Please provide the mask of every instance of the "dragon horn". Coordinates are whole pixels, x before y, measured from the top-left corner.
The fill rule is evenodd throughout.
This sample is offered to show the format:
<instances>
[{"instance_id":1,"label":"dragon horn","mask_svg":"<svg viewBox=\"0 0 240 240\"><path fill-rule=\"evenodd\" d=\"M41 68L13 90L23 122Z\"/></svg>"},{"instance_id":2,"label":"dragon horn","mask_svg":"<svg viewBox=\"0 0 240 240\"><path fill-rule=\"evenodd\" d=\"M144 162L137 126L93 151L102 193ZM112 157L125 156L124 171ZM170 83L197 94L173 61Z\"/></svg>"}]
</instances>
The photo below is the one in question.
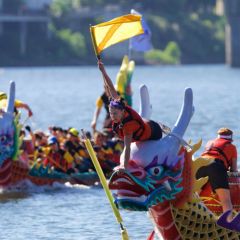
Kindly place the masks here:
<instances>
[{"instance_id":1,"label":"dragon horn","mask_svg":"<svg viewBox=\"0 0 240 240\"><path fill-rule=\"evenodd\" d=\"M186 88L185 91L184 101L182 107L181 111L173 129L173 133L181 138L182 138L187 128L193 114L193 109L194 111L193 104L193 93L191 88Z\"/></svg>"},{"instance_id":2,"label":"dragon horn","mask_svg":"<svg viewBox=\"0 0 240 240\"><path fill-rule=\"evenodd\" d=\"M141 85L140 88L140 107L139 112L140 116L146 119L150 119L151 115L151 111L152 111L151 107L149 94L148 89L146 85Z\"/></svg>"},{"instance_id":3,"label":"dragon horn","mask_svg":"<svg viewBox=\"0 0 240 240\"><path fill-rule=\"evenodd\" d=\"M14 110L15 94L15 82L11 81L10 84L10 88L8 98L8 104L7 102L6 112L11 113L9 114L13 114Z\"/></svg>"}]
</instances>

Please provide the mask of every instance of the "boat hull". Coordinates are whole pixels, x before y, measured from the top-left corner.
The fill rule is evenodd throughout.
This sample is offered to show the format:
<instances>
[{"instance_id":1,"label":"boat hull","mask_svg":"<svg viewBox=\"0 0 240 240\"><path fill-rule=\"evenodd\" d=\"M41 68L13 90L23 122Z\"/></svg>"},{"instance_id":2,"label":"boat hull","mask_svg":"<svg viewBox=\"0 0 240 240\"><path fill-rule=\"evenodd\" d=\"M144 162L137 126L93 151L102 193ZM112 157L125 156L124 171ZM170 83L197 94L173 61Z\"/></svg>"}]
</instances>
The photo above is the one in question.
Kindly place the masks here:
<instances>
[{"instance_id":1,"label":"boat hull","mask_svg":"<svg viewBox=\"0 0 240 240\"><path fill-rule=\"evenodd\" d=\"M212 192L211 186L208 182L203 188L200 194L200 195L203 199L206 206L213 212L219 215L220 214L222 213L222 208L219 202L219 199L216 193ZM240 193L240 172L233 172L235 173L229 172L228 175L230 176L228 176L230 191L233 208L238 212L240 212L240 197L239 199Z\"/></svg>"},{"instance_id":2,"label":"boat hull","mask_svg":"<svg viewBox=\"0 0 240 240\"><path fill-rule=\"evenodd\" d=\"M100 181L99 180L98 175L94 172L90 172L78 173L70 175L62 173L55 174L55 176L47 175L46 174L42 175L40 171L36 175L32 174L31 170L23 163L19 161L6 160L0 170L0 186L1 188L5 188L13 186L19 184L21 181L28 180L34 184L39 186L46 185L51 185L56 182L64 184L64 183L69 182L72 184L81 184L85 185L90 186L94 185L95 183Z\"/></svg>"}]
</instances>

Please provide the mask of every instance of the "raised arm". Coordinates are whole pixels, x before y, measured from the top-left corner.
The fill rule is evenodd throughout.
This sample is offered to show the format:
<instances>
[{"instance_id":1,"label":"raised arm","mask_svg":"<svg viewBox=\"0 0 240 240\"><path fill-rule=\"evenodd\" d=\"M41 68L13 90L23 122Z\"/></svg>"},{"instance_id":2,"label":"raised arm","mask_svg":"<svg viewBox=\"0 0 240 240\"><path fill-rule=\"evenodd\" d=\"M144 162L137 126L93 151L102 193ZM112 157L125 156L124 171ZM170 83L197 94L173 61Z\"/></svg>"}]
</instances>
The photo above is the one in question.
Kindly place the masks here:
<instances>
[{"instance_id":1,"label":"raised arm","mask_svg":"<svg viewBox=\"0 0 240 240\"><path fill-rule=\"evenodd\" d=\"M127 168L130 156L130 151L131 151L130 147L132 139L132 134L124 136L124 148L122 153L120 157L120 166L121 168L125 168L125 169Z\"/></svg>"},{"instance_id":2,"label":"raised arm","mask_svg":"<svg viewBox=\"0 0 240 240\"><path fill-rule=\"evenodd\" d=\"M15 107L18 108L22 108L26 110L27 112L28 110L28 115L30 118L33 114L31 109L28 104L25 103L21 101L17 100L15 100Z\"/></svg>"},{"instance_id":3,"label":"raised arm","mask_svg":"<svg viewBox=\"0 0 240 240\"><path fill-rule=\"evenodd\" d=\"M96 127L97 121L101 111L101 107L99 107L97 106L94 113L93 119L91 125L91 126L94 132L96 129Z\"/></svg>"},{"instance_id":4,"label":"raised arm","mask_svg":"<svg viewBox=\"0 0 240 240\"><path fill-rule=\"evenodd\" d=\"M106 88L107 89L110 96L111 97L114 99L120 99L119 95L118 95L116 90L115 89L113 84L105 69L104 65L101 61L100 59L98 62L98 64L99 68L102 73L104 81L104 84Z\"/></svg>"}]
</instances>

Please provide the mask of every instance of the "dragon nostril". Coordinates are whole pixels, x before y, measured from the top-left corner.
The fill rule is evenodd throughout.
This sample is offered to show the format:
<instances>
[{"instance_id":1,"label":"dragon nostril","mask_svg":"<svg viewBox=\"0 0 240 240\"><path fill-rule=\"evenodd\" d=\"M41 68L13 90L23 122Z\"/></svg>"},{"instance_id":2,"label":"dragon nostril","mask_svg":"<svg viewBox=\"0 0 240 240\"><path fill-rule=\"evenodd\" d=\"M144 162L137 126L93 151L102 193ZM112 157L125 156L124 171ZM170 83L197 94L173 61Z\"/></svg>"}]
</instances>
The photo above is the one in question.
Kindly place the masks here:
<instances>
[{"instance_id":1,"label":"dragon nostril","mask_svg":"<svg viewBox=\"0 0 240 240\"><path fill-rule=\"evenodd\" d=\"M142 176L142 172L138 171L134 172L133 175L137 177Z\"/></svg>"}]
</instances>

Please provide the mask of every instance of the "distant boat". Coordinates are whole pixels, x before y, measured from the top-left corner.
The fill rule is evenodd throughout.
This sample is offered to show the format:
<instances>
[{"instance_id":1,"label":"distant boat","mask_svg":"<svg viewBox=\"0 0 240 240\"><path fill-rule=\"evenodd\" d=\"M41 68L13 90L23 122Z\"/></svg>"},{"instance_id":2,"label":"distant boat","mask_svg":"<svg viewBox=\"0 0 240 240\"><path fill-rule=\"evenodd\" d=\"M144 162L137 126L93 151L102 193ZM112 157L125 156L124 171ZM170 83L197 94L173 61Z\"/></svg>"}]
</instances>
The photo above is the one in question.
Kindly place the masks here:
<instances>
[{"instance_id":1,"label":"distant boat","mask_svg":"<svg viewBox=\"0 0 240 240\"><path fill-rule=\"evenodd\" d=\"M20 138L19 134L22 127L19 121L19 116L14 114L15 92L15 83L11 81L10 86L10 91L8 97L8 101L7 105L5 109L1 109L0 116L0 187L5 188L10 187L17 184L22 181L29 180L33 183L37 185L51 185L55 182L64 183L69 182L72 184L76 184L93 185L94 183L99 181L98 176L95 171L89 172L81 172L72 174L68 174L63 172L59 172L48 167L43 167L43 165L39 165L33 164L33 166L29 166L29 164L20 159L21 154L20 149L22 139ZM34 150L34 147L28 146L27 149L27 154L33 154Z\"/></svg>"},{"instance_id":2,"label":"distant boat","mask_svg":"<svg viewBox=\"0 0 240 240\"><path fill-rule=\"evenodd\" d=\"M37 168L33 167L31 168L27 167L27 165L20 161L14 161L11 159L7 159L2 165L0 169L0 187L5 188L10 187L16 185L25 180L30 180L33 184L41 186L44 185L51 185L56 182L60 183L64 183L69 182L72 184L81 184L91 186L95 184L95 183L99 181L98 175L94 172L88 172L69 174L64 173L52 170L47 167L41 166Z\"/></svg>"}]
</instances>

